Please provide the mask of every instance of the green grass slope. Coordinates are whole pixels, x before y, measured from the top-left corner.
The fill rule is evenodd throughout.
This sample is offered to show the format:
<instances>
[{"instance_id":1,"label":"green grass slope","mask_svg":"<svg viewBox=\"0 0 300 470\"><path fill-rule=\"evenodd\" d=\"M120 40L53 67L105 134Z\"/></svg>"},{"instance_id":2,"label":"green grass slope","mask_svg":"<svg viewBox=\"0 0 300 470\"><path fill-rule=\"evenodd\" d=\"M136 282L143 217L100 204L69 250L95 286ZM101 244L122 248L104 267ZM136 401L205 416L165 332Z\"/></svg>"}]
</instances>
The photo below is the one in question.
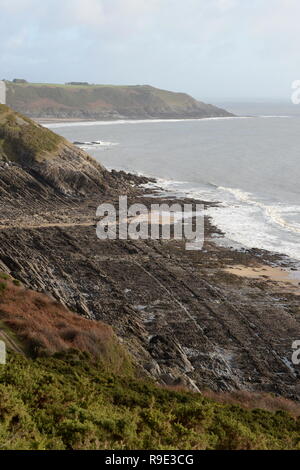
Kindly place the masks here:
<instances>
[{"instance_id":1,"label":"green grass slope","mask_svg":"<svg viewBox=\"0 0 300 470\"><path fill-rule=\"evenodd\" d=\"M77 352L70 352L48 358L27 359L17 354L10 354L8 364L0 367L0 449L190 449L300 449L300 421L281 411L273 413L259 409L247 410L239 406L218 403L198 394L181 391L172 391L160 388L149 382L120 373L117 375L104 369L92 362L88 355Z\"/></svg>"},{"instance_id":2,"label":"green grass slope","mask_svg":"<svg viewBox=\"0 0 300 470\"><path fill-rule=\"evenodd\" d=\"M0 334L4 323L6 335L10 335L13 345L18 341L22 346L23 354L17 354L14 347L9 349L7 365L0 365L0 450L33 449L159 449L300 449L300 419L282 410L269 411L260 409L246 409L242 406L219 402L203 395L181 390L171 390L157 386L149 380L141 377L139 371L107 325L81 318L45 295L36 293L21 286L7 275L1 275L0 304Z\"/></svg>"},{"instance_id":3,"label":"green grass slope","mask_svg":"<svg viewBox=\"0 0 300 470\"><path fill-rule=\"evenodd\" d=\"M20 163L24 162L37 161L49 158L56 155L60 145L64 142L64 139L51 131L39 125L33 121L13 111L8 106L0 104L0 160L8 161L12 161Z\"/></svg>"},{"instance_id":4,"label":"green grass slope","mask_svg":"<svg viewBox=\"0 0 300 470\"><path fill-rule=\"evenodd\" d=\"M232 116L226 111L198 101L184 93L177 93L158 89L147 85L141 86L81 85L68 85L17 83L6 82L7 88L7 103L15 110L32 117L41 118L70 118L93 119L110 119L131 118L140 119L163 118L196 118L220 116Z\"/></svg>"},{"instance_id":5,"label":"green grass slope","mask_svg":"<svg viewBox=\"0 0 300 470\"><path fill-rule=\"evenodd\" d=\"M0 103L0 164L1 168L6 165L11 168L17 165L20 169L11 179L17 175L22 177L21 184L28 180L28 185L32 184L28 179L35 177L41 182L61 193L71 195L79 195L83 196L103 191L107 188L109 176L107 171L89 155L60 136L7 106ZM27 189L19 187L21 193ZM1 184L6 175L2 174Z\"/></svg>"}]
</instances>

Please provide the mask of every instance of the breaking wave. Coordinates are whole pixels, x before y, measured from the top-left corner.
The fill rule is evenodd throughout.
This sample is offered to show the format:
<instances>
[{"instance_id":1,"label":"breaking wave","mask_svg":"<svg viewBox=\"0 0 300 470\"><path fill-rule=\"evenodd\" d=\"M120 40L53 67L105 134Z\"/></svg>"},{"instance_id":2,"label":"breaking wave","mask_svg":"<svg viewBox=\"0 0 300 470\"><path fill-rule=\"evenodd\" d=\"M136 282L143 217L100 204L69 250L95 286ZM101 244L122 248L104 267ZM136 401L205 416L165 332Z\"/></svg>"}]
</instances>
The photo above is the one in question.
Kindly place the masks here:
<instances>
[{"instance_id":1,"label":"breaking wave","mask_svg":"<svg viewBox=\"0 0 300 470\"><path fill-rule=\"evenodd\" d=\"M288 212L296 211L296 212L300 211L300 206L281 206L267 205L259 201L253 200L253 194L245 192L238 189L219 186L219 190L227 191L234 195L236 199L248 204L256 206L262 209L272 222L280 226L285 229L289 230L295 233L300 233L300 226L297 224L292 224L287 222L283 217L283 213Z\"/></svg>"},{"instance_id":2,"label":"breaking wave","mask_svg":"<svg viewBox=\"0 0 300 470\"><path fill-rule=\"evenodd\" d=\"M86 150L96 149L100 147L105 147L105 148L114 146L119 145L118 143L102 141L98 141L84 142L76 141L72 143L85 151Z\"/></svg>"},{"instance_id":3,"label":"breaking wave","mask_svg":"<svg viewBox=\"0 0 300 470\"><path fill-rule=\"evenodd\" d=\"M99 126L112 125L135 124L149 124L156 123L189 122L194 122L198 121L200 122L224 120L232 120L249 119L253 119L253 117L247 116L231 116L227 117L213 117L193 119L153 119L127 120L101 121L88 121L68 122L44 123L43 126L52 129L68 127L80 127Z\"/></svg>"},{"instance_id":4,"label":"breaking wave","mask_svg":"<svg viewBox=\"0 0 300 470\"><path fill-rule=\"evenodd\" d=\"M226 243L237 248L257 248L285 255L295 260L300 260L300 246L299 242L300 224L287 222L286 218L291 214L295 220L295 215L300 218L300 206L267 204L256 199L253 194L234 188L219 186L212 183L204 183L198 186L192 183L162 179L158 179L156 184L151 183L147 185L149 189L158 187L176 197L188 197L204 201L219 202L218 206L209 207L206 212L208 216L212 218L213 223L225 233Z\"/></svg>"}]
</instances>

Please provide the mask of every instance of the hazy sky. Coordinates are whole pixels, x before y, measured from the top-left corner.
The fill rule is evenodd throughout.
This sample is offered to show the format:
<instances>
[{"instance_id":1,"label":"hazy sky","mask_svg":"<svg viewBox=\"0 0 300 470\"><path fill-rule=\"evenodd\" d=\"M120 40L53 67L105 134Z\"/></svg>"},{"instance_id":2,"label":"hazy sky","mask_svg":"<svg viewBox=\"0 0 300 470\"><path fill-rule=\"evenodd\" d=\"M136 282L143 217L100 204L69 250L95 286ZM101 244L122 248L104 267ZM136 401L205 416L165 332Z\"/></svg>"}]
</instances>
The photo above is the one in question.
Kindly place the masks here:
<instances>
[{"instance_id":1,"label":"hazy sky","mask_svg":"<svg viewBox=\"0 0 300 470\"><path fill-rule=\"evenodd\" d=\"M148 84L177 91L185 91L200 99L216 103L225 100L284 99L289 100L292 80L300 79L300 45L299 36L300 0L36 0L0 0L0 77L10 79L19 77L36 82L88 81L95 83L134 84Z\"/></svg>"}]
</instances>

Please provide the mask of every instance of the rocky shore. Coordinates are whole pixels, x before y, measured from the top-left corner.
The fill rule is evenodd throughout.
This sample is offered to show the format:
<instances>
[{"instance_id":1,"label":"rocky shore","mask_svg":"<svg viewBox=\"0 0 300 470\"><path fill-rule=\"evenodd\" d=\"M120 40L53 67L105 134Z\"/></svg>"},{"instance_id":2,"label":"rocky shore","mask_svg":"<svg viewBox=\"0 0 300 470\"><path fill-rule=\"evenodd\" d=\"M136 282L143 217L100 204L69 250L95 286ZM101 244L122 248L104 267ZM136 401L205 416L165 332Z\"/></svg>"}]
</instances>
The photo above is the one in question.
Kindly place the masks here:
<instances>
[{"instance_id":1,"label":"rocky shore","mask_svg":"<svg viewBox=\"0 0 300 470\"><path fill-rule=\"evenodd\" d=\"M171 385L184 385L197 390L208 388L216 391L233 389L273 392L295 399L300 399L299 372L291 363L292 342L300 337L299 310L299 298L296 291L292 292L272 280L238 276L227 272L228 266L261 266L275 261L271 255L255 251L239 252L217 246L212 236L219 231L206 219L206 239L203 251L187 252L182 242L173 240L143 241L99 240L96 236L96 208L102 202L116 202L116 194L104 193L92 196L71 198L63 195L54 197L45 191L39 199L33 190L30 195L21 186L15 187L14 199L10 199L9 213L0 220L0 268L34 289L48 293L74 311L86 317L104 321L112 326L143 369L160 383ZM145 181L131 175L114 172L109 176L121 189L131 188L130 203L141 202L148 205L163 201L140 189L137 184ZM18 173L18 168L9 167L0 169L2 195L5 181ZM2 196L1 202L3 208L8 206Z\"/></svg>"},{"instance_id":2,"label":"rocky shore","mask_svg":"<svg viewBox=\"0 0 300 470\"><path fill-rule=\"evenodd\" d=\"M103 202L117 203L118 195L127 195L129 204L141 202L149 207L151 203L172 202L167 195L160 196L140 187L148 179L120 172L109 172L96 164L83 152L69 144L60 141L50 158L44 155L40 163L37 159L13 161L4 156L0 168L0 270L10 274L32 289L49 294L75 312L85 317L102 321L111 325L144 372L161 384L186 386L194 390L210 389L216 391L242 390L272 392L296 400L300 400L299 369L291 363L293 341L300 339L299 287L286 281L280 283L269 276L267 268L277 262L276 256L257 250L239 252L216 245L215 234L222 235L206 217L204 249L200 251L186 251L182 240L99 240L96 235L96 208ZM236 270L242 267L260 272L266 268L266 277L239 275ZM175 202L194 202L186 199L179 201Z\"/></svg>"}]
</instances>

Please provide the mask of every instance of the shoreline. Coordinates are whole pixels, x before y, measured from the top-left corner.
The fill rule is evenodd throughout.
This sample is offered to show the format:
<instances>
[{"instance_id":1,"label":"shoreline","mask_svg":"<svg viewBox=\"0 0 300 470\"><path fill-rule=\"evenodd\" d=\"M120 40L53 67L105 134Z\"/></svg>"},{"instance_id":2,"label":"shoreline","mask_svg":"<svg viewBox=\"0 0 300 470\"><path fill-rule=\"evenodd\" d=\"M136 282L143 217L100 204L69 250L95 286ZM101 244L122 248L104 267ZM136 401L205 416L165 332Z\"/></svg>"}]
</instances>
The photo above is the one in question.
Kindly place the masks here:
<instances>
[{"instance_id":1,"label":"shoreline","mask_svg":"<svg viewBox=\"0 0 300 470\"><path fill-rule=\"evenodd\" d=\"M214 116L210 117L205 115L204 117L194 118L168 117L164 118L160 117L147 118L143 117L138 118L134 117L119 117L115 119L108 118L104 119L96 118L98 119L72 118L41 118L31 117L31 119L40 124L51 124L59 126L59 124L66 124L95 123L93 124L102 123L140 123L171 122L183 122L188 121L192 122L197 121L218 120L241 119L251 119L256 117L254 116Z\"/></svg>"},{"instance_id":2,"label":"shoreline","mask_svg":"<svg viewBox=\"0 0 300 470\"><path fill-rule=\"evenodd\" d=\"M220 200L229 203L226 211L212 209L212 215L217 224L225 231L238 243L263 249L272 250L286 255L293 259L299 259L299 249L297 233L293 233L294 217L287 212L291 203L284 193L279 196L280 205L276 201L276 195L271 186L266 188L266 198L263 187L257 191L254 184L252 194L246 192L251 191L252 185L247 185L243 179L239 182L237 178L222 179L221 175L214 177L214 171L206 173L210 175L208 182L216 182L220 185L210 189L207 182L207 191L203 181L203 189L199 187L199 198L206 196L201 192L208 193L207 200ZM72 140L92 141L98 139L108 140L107 146L111 147L119 142L117 135L128 136L138 130L137 124L132 126L132 129L121 127L125 121L115 121L114 124L118 126L113 130L113 124L107 128L101 127L101 125L111 124L106 121L99 122L99 126L95 127L95 121L76 123L65 122L66 126L89 125L93 127L66 127L61 129L50 126L55 132L59 132ZM90 153L100 160L104 159L106 165L115 166L119 164L122 169L123 156L125 169L136 167L142 169L147 174L160 175L159 171L155 171L160 166L153 152L154 163L141 164L137 162L134 149L132 159L126 143L127 136L125 142L119 143L122 158L118 157L118 150L112 149L111 154L99 152L106 147L103 142L102 148L94 146ZM222 127L250 126L245 121L224 123L220 124L214 123L211 127ZM175 179L181 179L181 173L177 170L176 163L173 171L163 171L164 175L170 175ZM236 238L234 231L229 229L231 222L231 214L235 218L238 235ZM186 179L190 178L198 181L202 179L199 173L200 178L193 178L190 171L185 171L183 175ZM205 123L186 124L188 128L192 126L199 130ZM156 129L148 119L149 127L155 138ZM145 123L141 132L147 135L148 129ZM291 230L283 225L285 220L291 221L285 224L290 224ZM152 154L151 143L147 150L147 154ZM227 181L227 187L222 187L222 180ZM185 124L178 124L179 129L184 128ZM89 146L82 146L84 150L89 151ZM172 156L168 154L168 161L172 162ZM195 183L194 189L196 193L198 183ZM64 124L54 122L52 126ZM251 245L252 239L258 243ZM163 130L167 125L166 121L162 128ZM110 134L115 137L110 139ZM158 149L162 148L159 143ZM181 162L178 167L182 167ZM232 202L236 202L233 206Z\"/></svg>"},{"instance_id":3,"label":"shoreline","mask_svg":"<svg viewBox=\"0 0 300 470\"><path fill-rule=\"evenodd\" d=\"M239 252L253 252L257 258L266 257L270 257L274 260L270 266L270 268L276 267L286 272L289 269L292 275L292 278L299 275L299 283L300 281L300 260L294 259L288 255L283 253L261 248L255 246L249 247L228 237L221 227L213 221L213 216L209 214L207 216L217 228L217 232L221 234L212 241L216 244L222 246L226 249ZM217 200L213 201L204 201L188 194L185 190L168 189L164 187L159 186L159 178L153 177L155 179L154 186L152 180L149 185L153 185L153 189L154 193L159 192L157 199L164 199L164 197L177 201L184 198L205 204L209 207L218 207L222 212L222 201ZM141 173L137 173L137 176L148 177L147 175ZM144 185L146 186L151 192L151 186ZM227 242L220 244L220 239ZM170 194L175 194L178 192L178 197ZM179 195L185 193L185 196Z\"/></svg>"},{"instance_id":4,"label":"shoreline","mask_svg":"<svg viewBox=\"0 0 300 470\"><path fill-rule=\"evenodd\" d=\"M242 265L230 266L224 270L228 273L247 278L252 279L260 280L264 279L273 283L287 292L292 293L296 295L300 295L300 271L293 272L293 271L287 269L266 265L268 264L262 264L256 266L246 267Z\"/></svg>"},{"instance_id":5,"label":"shoreline","mask_svg":"<svg viewBox=\"0 0 300 470\"><path fill-rule=\"evenodd\" d=\"M235 251L217 244L216 236L223 236L221 232L206 215L204 249L200 251L186 251L183 240L99 240L96 235L96 209L102 202L117 204L118 194L131 187L127 204L142 203L149 207L154 203L175 201L171 196L153 197L153 189L140 188L150 179L112 170L109 178L116 183L112 190L87 197L46 196L32 201L32 191L27 191L22 206L11 197L2 200L7 210L0 223L4 229L0 231L0 247L1 269L34 290L48 293L55 299L84 317L105 322L112 326L131 354L147 375L162 385L183 386L193 390L209 389L215 391L247 390L273 393L300 401L299 372L291 363L292 342L300 338L299 296L282 286L265 278L256 279L237 275L226 271L229 266L251 268L258 265L273 265L279 258L273 254L257 250ZM1 170L3 174L18 175L18 168L10 166ZM192 198L181 198L175 202L189 203L200 201ZM202 201L206 209L216 203Z\"/></svg>"}]
</instances>

